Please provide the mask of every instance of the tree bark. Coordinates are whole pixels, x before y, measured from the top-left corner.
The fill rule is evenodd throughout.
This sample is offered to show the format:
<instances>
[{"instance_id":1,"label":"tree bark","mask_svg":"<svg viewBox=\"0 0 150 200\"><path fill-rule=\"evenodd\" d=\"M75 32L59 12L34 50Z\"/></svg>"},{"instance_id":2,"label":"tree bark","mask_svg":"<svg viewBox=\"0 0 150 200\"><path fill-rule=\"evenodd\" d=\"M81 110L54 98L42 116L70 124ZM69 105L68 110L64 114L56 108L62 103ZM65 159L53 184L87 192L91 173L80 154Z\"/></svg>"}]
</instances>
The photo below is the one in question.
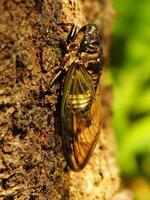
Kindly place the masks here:
<instances>
[{"instance_id":1,"label":"tree bark","mask_svg":"<svg viewBox=\"0 0 150 200\"><path fill-rule=\"evenodd\" d=\"M61 25L62 23L74 23L79 28L88 23L96 23L102 31L103 35L103 43L105 56L107 61L108 47L110 41L112 18L112 13L111 0L101 0L97 1L87 0L21 0L1 0L0 3L0 101L0 200L10 200L14 199L25 200L44 199L53 200L68 200L66 199L79 200L112 199L119 186L119 180L118 169L116 165L115 146L115 142L113 132L110 127L109 120L111 115L110 106L110 98L111 92L110 88L103 89L104 125L104 130L101 134L98 144L88 165L79 173L70 172L66 167L66 163L61 148L61 134L58 130L58 125L57 121L58 117L57 106L59 98L58 93L60 87L58 83L54 85L49 95L44 95L43 91L47 88L49 83L55 75L60 67L60 63L62 56L62 50L60 46L60 40L65 40L69 30L64 30Z\"/></svg>"}]
</instances>

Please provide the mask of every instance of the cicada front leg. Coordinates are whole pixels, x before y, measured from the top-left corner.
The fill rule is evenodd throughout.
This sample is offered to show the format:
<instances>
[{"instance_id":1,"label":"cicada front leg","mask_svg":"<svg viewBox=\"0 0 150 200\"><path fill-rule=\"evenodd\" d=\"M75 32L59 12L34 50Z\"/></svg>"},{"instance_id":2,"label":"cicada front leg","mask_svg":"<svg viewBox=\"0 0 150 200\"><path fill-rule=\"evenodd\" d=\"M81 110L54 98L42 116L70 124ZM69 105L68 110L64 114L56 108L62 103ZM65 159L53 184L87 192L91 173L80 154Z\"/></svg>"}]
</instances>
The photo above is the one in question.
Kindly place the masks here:
<instances>
[{"instance_id":1,"label":"cicada front leg","mask_svg":"<svg viewBox=\"0 0 150 200\"><path fill-rule=\"evenodd\" d=\"M76 35L77 27L74 25L72 25L72 27L67 37L66 42L66 46L70 44L70 43L74 41ZM67 68L64 68L64 62L66 62L62 60L62 63L63 65L55 76L52 80L49 85L49 88L51 88L56 82L62 74L66 71L67 71ZM67 60L67 55L65 59Z\"/></svg>"}]
</instances>

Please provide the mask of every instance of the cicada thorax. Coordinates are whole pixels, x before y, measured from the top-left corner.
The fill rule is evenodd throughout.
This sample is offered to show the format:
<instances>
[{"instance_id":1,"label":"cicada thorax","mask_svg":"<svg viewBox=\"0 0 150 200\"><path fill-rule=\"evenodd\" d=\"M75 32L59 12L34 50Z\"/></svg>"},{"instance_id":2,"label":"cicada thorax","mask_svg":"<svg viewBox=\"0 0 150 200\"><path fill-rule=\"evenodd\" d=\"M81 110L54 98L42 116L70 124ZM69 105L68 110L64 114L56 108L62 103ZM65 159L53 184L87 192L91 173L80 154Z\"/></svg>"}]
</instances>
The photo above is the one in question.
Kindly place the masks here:
<instances>
[{"instance_id":1,"label":"cicada thorax","mask_svg":"<svg viewBox=\"0 0 150 200\"><path fill-rule=\"evenodd\" d=\"M63 65L65 64L66 71L68 70L72 62L79 60L81 62L83 62L86 69L88 73L92 79L95 90L96 90L99 80L99 79L101 75L104 62L103 51L101 45L101 39L98 30L97 26L92 24L93 25L90 24L83 26L79 31L75 38L74 39L67 47L68 53L67 52L63 60Z\"/></svg>"},{"instance_id":2,"label":"cicada thorax","mask_svg":"<svg viewBox=\"0 0 150 200\"><path fill-rule=\"evenodd\" d=\"M103 52L101 44L101 39L96 25L91 25L89 24L81 29L80 32L84 32L84 36L83 37L78 51L78 55L80 58L84 63L88 73L89 73L93 81L94 88L96 89L99 82L99 79L101 75L103 67L104 61Z\"/></svg>"}]
</instances>

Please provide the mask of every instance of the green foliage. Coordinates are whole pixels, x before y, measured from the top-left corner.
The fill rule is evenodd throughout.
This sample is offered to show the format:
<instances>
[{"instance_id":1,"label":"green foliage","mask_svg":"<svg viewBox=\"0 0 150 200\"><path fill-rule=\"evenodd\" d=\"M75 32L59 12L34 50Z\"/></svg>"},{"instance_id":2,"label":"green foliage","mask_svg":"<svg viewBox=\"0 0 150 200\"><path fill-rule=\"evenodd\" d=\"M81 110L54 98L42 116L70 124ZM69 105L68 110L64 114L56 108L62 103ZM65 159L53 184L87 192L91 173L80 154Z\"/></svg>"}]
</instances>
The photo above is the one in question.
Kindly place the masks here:
<instances>
[{"instance_id":1,"label":"green foliage","mask_svg":"<svg viewBox=\"0 0 150 200\"><path fill-rule=\"evenodd\" d=\"M127 1L114 0L114 4L117 14L114 26L114 33L110 52L111 60L111 65L110 70L108 73L114 87L114 92L113 107L114 115L113 124L117 135L119 155L118 155L121 168L123 174L128 176L143 175L150 178L150 107L150 11L149 13L150 4L150 0L125 0Z\"/></svg>"}]
</instances>

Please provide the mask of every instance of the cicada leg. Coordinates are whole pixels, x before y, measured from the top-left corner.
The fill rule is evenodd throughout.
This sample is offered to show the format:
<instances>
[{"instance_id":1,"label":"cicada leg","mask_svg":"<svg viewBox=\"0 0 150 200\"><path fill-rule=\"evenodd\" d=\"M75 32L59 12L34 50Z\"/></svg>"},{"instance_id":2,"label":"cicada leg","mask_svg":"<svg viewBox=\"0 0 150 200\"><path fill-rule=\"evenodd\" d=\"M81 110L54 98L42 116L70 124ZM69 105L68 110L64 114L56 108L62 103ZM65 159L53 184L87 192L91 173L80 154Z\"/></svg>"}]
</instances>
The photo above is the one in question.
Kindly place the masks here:
<instances>
[{"instance_id":1,"label":"cicada leg","mask_svg":"<svg viewBox=\"0 0 150 200\"><path fill-rule=\"evenodd\" d=\"M77 29L77 27L73 24L69 34L68 35L66 41L68 45L70 42L74 41L76 35Z\"/></svg>"},{"instance_id":2,"label":"cicada leg","mask_svg":"<svg viewBox=\"0 0 150 200\"><path fill-rule=\"evenodd\" d=\"M66 45L67 45L73 41L75 39L77 28L73 23L70 31L67 37L66 41ZM50 88L55 84L58 79L62 74L65 70L63 67L61 68L60 69L53 79L52 80L49 85L49 89Z\"/></svg>"}]
</instances>

